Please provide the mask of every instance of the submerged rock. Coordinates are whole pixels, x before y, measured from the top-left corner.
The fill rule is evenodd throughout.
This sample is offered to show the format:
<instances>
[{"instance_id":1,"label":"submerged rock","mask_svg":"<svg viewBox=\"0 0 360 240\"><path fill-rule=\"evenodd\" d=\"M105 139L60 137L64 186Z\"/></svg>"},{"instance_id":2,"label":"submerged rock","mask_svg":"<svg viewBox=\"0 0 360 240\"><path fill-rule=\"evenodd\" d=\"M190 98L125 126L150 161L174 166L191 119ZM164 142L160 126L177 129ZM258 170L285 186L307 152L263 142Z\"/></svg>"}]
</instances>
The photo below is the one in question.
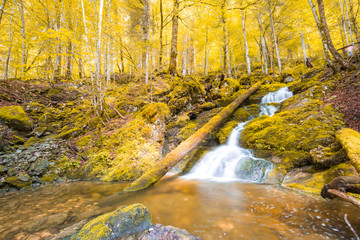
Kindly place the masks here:
<instances>
[{"instance_id":1,"label":"submerged rock","mask_svg":"<svg viewBox=\"0 0 360 240\"><path fill-rule=\"evenodd\" d=\"M143 233L138 239L139 240L199 240L201 239L188 233L186 230L171 226L164 226L160 224L155 224L154 226Z\"/></svg>"},{"instance_id":2,"label":"submerged rock","mask_svg":"<svg viewBox=\"0 0 360 240\"><path fill-rule=\"evenodd\" d=\"M139 234L144 231L150 228L152 225L151 215L144 205L140 204L134 204L129 206L128 206L100 216L92 220L82 227L82 229L76 234L69 239L74 240L85 240L83 239L92 240L101 240L124 239L130 239L125 237Z\"/></svg>"},{"instance_id":3,"label":"submerged rock","mask_svg":"<svg viewBox=\"0 0 360 240\"><path fill-rule=\"evenodd\" d=\"M0 110L0 120L2 120L10 127L16 130L23 131L29 131L32 129L33 125L32 121L29 118L26 114L24 110L21 106L9 106L5 107L1 107Z\"/></svg>"}]
</instances>

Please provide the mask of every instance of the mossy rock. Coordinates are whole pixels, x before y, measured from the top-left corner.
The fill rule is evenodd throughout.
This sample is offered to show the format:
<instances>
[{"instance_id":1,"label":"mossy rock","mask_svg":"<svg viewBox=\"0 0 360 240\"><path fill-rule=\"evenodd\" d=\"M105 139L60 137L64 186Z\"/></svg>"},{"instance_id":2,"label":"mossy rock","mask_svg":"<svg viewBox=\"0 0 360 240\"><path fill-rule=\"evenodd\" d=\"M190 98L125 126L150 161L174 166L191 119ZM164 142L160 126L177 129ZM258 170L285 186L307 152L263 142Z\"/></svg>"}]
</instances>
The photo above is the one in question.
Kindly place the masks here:
<instances>
[{"instance_id":1,"label":"mossy rock","mask_svg":"<svg viewBox=\"0 0 360 240\"><path fill-rule=\"evenodd\" d=\"M220 144L224 144L228 138L233 129L239 124L237 121L232 121L228 122L221 128L215 133L213 134L214 138L216 138L219 142Z\"/></svg>"},{"instance_id":2,"label":"mossy rock","mask_svg":"<svg viewBox=\"0 0 360 240\"><path fill-rule=\"evenodd\" d=\"M27 140L24 144L22 148L22 150L25 150L32 146L34 144L39 142L40 140L39 138L35 136L36 137L32 137Z\"/></svg>"},{"instance_id":3,"label":"mossy rock","mask_svg":"<svg viewBox=\"0 0 360 240\"><path fill-rule=\"evenodd\" d=\"M255 118L256 117L258 117L260 113L260 109L258 104L250 104L252 105L248 105L244 107L245 110L249 113L250 113L251 116Z\"/></svg>"},{"instance_id":4,"label":"mossy rock","mask_svg":"<svg viewBox=\"0 0 360 240\"><path fill-rule=\"evenodd\" d=\"M82 129L78 128L74 128L69 130L68 130L61 133L56 136L55 138L68 139L70 139L78 136L82 133Z\"/></svg>"},{"instance_id":5,"label":"mossy rock","mask_svg":"<svg viewBox=\"0 0 360 240\"><path fill-rule=\"evenodd\" d=\"M328 169L321 171L313 167L303 167L305 168L295 170L287 175L284 182L281 186L290 188L297 189L304 192L314 193L315 194L320 195L321 190L325 184L327 184L335 178L342 176L356 176L358 175L355 169L350 162L346 162L332 167Z\"/></svg>"},{"instance_id":6,"label":"mossy rock","mask_svg":"<svg viewBox=\"0 0 360 240\"><path fill-rule=\"evenodd\" d=\"M212 102L207 102L205 103L200 105L200 109L204 110L207 111L205 110L210 110L216 107L216 104Z\"/></svg>"},{"instance_id":7,"label":"mossy rock","mask_svg":"<svg viewBox=\"0 0 360 240\"><path fill-rule=\"evenodd\" d=\"M339 130L336 132L336 137L339 141L345 150L351 162L359 174L360 172L360 133L354 130L348 128L344 128Z\"/></svg>"},{"instance_id":8,"label":"mossy rock","mask_svg":"<svg viewBox=\"0 0 360 240\"><path fill-rule=\"evenodd\" d=\"M21 106L9 106L5 107L1 107L0 110L0 120L2 120L10 127L16 130L23 131L29 131L32 129L33 125L32 121L29 118L26 114L24 110Z\"/></svg>"},{"instance_id":9,"label":"mossy rock","mask_svg":"<svg viewBox=\"0 0 360 240\"><path fill-rule=\"evenodd\" d=\"M240 108L236 110L232 115L232 119L235 121L239 122L243 122L248 121L251 116L251 115L247 110L243 108Z\"/></svg>"},{"instance_id":10,"label":"mossy rock","mask_svg":"<svg viewBox=\"0 0 360 240\"><path fill-rule=\"evenodd\" d=\"M152 222L151 215L147 209L141 204L134 204L129 206L128 206L100 216L92 220L83 226L79 232L71 237L71 240L85 240L83 239L92 240L117 239L121 237L125 237L131 235L135 235L139 234L148 229L152 226Z\"/></svg>"},{"instance_id":11,"label":"mossy rock","mask_svg":"<svg viewBox=\"0 0 360 240\"><path fill-rule=\"evenodd\" d=\"M148 121L153 124L154 123L164 122L166 120L170 117L170 111L166 103L152 103L143 107L141 111L141 115Z\"/></svg>"},{"instance_id":12,"label":"mossy rock","mask_svg":"<svg viewBox=\"0 0 360 240\"><path fill-rule=\"evenodd\" d=\"M29 188L32 182L30 179L26 181L24 181L20 178L17 176L11 176L13 177L9 177L5 179L6 183L7 183L12 186L18 188L16 189Z\"/></svg>"},{"instance_id":13,"label":"mossy rock","mask_svg":"<svg viewBox=\"0 0 360 240\"><path fill-rule=\"evenodd\" d=\"M86 136L85 136L81 138L76 141L76 145L80 147L84 147L87 146L90 141L93 137L94 136L88 135Z\"/></svg>"}]
</instances>

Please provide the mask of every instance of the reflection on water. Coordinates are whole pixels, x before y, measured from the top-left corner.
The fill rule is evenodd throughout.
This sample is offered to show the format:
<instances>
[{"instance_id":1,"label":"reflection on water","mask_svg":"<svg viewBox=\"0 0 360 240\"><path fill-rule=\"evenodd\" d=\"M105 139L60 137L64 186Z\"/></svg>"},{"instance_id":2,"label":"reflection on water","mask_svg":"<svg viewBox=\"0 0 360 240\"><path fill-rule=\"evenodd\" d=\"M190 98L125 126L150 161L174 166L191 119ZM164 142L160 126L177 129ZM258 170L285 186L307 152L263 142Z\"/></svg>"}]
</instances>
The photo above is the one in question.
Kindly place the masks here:
<instances>
[{"instance_id":1,"label":"reflection on water","mask_svg":"<svg viewBox=\"0 0 360 240\"><path fill-rule=\"evenodd\" d=\"M61 228L89 217L111 211L121 206L139 202L144 204L152 214L154 222L170 225L186 229L191 233L205 239L336 239L355 239L354 235L344 220L344 215L348 214L348 220L356 231L360 232L360 209L338 200L326 201L317 196L301 194L269 185L235 182L228 182L186 181L176 178L170 178L160 182L154 187L145 191L128 195L118 194L125 184L108 184L89 182L70 183L62 185L47 186L33 192L23 192L0 197L0 239L44 239L56 235Z\"/></svg>"}]
</instances>

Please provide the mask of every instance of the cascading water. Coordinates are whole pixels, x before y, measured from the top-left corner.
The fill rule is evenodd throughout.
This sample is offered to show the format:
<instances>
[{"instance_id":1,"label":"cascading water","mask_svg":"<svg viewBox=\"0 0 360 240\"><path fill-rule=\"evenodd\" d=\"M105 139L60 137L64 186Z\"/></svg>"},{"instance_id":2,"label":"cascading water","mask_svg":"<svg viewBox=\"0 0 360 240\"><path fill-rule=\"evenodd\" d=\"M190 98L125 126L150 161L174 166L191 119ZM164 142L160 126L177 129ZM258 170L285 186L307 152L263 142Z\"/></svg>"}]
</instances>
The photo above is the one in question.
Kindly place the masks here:
<instances>
[{"instance_id":1,"label":"cascading water","mask_svg":"<svg viewBox=\"0 0 360 240\"><path fill-rule=\"evenodd\" d=\"M273 167L272 163L263 159L257 158L254 156L252 150L242 148L239 144L239 137L247 122L239 123L239 125L235 128L234 128L229 137L226 144L222 145L207 153L193 168L190 173L184 176L185 179L208 179L220 181L229 181L238 180L256 182L263 182ZM279 103L293 96L291 91L286 87L278 90L278 91L270 93L263 97L260 106L260 112L259 116L264 115L272 116L278 108L267 103Z\"/></svg>"}]
</instances>

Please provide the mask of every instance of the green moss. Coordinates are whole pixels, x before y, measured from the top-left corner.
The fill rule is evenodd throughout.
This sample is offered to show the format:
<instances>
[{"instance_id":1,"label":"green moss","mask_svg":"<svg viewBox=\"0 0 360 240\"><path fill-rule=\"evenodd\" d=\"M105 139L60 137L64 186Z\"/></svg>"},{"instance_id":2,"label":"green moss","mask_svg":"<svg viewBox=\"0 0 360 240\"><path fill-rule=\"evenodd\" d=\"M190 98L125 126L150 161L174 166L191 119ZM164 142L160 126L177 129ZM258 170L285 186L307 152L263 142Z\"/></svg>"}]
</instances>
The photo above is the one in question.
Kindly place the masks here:
<instances>
[{"instance_id":1,"label":"green moss","mask_svg":"<svg viewBox=\"0 0 360 240\"><path fill-rule=\"evenodd\" d=\"M85 145L89 145L88 144L93 137L90 135L86 135L88 136L85 136L76 141L76 145L82 147L87 146Z\"/></svg>"},{"instance_id":2,"label":"green moss","mask_svg":"<svg viewBox=\"0 0 360 240\"><path fill-rule=\"evenodd\" d=\"M13 140L11 141L15 144L24 144L25 143L25 139L16 135L13 135Z\"/></svg>"},{"instance_id":3,"label":"green moss","mask_svg":"<svg viewBox=\"0 0 360 240\"><path fill-rule=\"evenodd\" d=\"M182 114L177 117L175 121L173 121L169 122L166 126L166 130L170 129L174 127L184 127L189 120L189 118L186 114Z\"/></svg>"},{"instance_id":4,"label":"green moss","mask_svg":"<svg viewBox=\"0 0 360 240\"><path fill-rule=\"evenodd\" d=\"M6 124L13 128L17 130L24 131L28 131L32 129L33 124L32 122L26 114L24 110L21 106L9 106L5 107L1 107L0 110L0 120L5 121Z\"/></svg>"},{"instance_id":5,"label":"green moss","mask_svg":"<svg viewBox=\"0 0 360 240\"><path fill-rule=\"evenodd\" d=\"M71 237L71 240L81 240L85 239L90 240L111 239L125 236L142 232L152 226L151 216L147 209L143 205L139 204L134 204L127 207L124 207L115 211L102 215L92 220L83 226L81 230L78 233Z\"/></svg>"},{"instance_id":6,"label":"green moss","mask_svg":"<svg viewBox=\"0 0 360 240\"><path fill-rule=\"evenodd\" d=\"M200 109L204 110L208 110L212 109L216 107L216 104L212 102L207 102L205 103L201 105L200 104Z\"/></svg>"},{"instance_id":7,"label":"green moss","mask_svg":"<svg viewBox=\"0 0 360 240\"><path fill-rule=\"evenodd\" d=\"M249 112L252 117L258 117L260 112L259 105L257 104L253 104L246 106L244 109L248 112Z\"/></svg>"},{"instance_id":8,"label":"green moss","mask_svg":"<svg viewBox=\"0 0 360 240\"><path fill-rule=\"evenodd\" d=\"M79 128L75 128L68 130L61 133L54 137L57 138L66 139L70 139L80 135L82 132L83 131Z\"/></svg>"},{"instance_id":9,"label":"green moss","mask_svg":"<svg viewBox=\"0 0 360 240\"><path fill-rule=\"evenodd\" d=\"M233 129L238 125L238 122L234 121L229 121L231 122L228 122L221 128L215 133L213 135L221 144L225 143Z\"/></svg>"},{"instance_id":10,"label":"green moss","mask_svg":"<svg viewBox=\"0 0 360 240\"><path fill-rule=\"evenodd\" d=\"M56 174L49 174L45 175L40 178L42 182L43 181L45 183L51 183L55 181L58 177Z\"/></svg>"},{"instance_id":11,"label":"green moss","mask_svg":"<svg viewBox=\"0 0 360 240\"><path fill-rule=\"evenodd\" d=\"M13 177L9 177L5 179L6 183L10 184L10 185L15 187L19 189L24 188L30 187L31 183L31 180L25 181L20 180L17 176L11 176Z\"/></svg>"},{"instance_id":12,"label":"green moss","mask_svg":"<svg viewBox=\"0 0 360 240\"><path fill-rule=\"evenodd\" d=\"M181 138L183 140L187 139L189 137L196 132L196 131L199 127L197 123L195 121L191 121L189 122L180 130L178 134Z\"/></svg>"},{"instance_id":13,"label":"green moss","mask_svg":"<svg viewBox=\"0 0 360 240\"><path fill-rule=\"evenodd\" d=\"M34 144L39 142L41 140L37 137L32 137L28 139L23 146L22 150L23 148L23 150L27 149Z\"/></svg>"},{"instance_id":14,"label":"green moss","mask_svg":"<svg viewBox=\"0 0 360 240\"><path fill-rule=\"evenodd\" d=\"M360 133L351 129L347 128L339 129L336 133L336 137L346 151L352 163L356 169L359 174L360 172Z\"/></svg>"},{"instance_id":15,"label":"green moss","mask_svg":"<svg viewBox=\"0 0 360 240\"><path fill-rule=\"evenodd\" d=\"M143 117L151 123L154 123L160 121L164 122L164 121L170 117L170 112L168 107L167 104L163 103L152 103L143 107L143 108L140 113L142 116Z\"/></svg>"},{"instance_id":16,"label":"green moss","mask_svg":"<svg viewBox=\"0 0 360 240\"><path fill-rule=\"evenodd\" d=\"M335 178L341 176L352 176L355 174L355 170L352 165L348 162L346 162L335 166L323 171L314 173L315 172L310 172L310 174L306 177L301 178L296 180L296 182L291 182L282 185L285 187L297 189L301 191L306 192L313 193L319 195L324 185L328 183Z\"/></svg>"},{"instance_id":17,"label":"green moss","mask_svg":"<svg viewBox=\"0 0 360 240\"><path fill-rule=\"evenodd\" d=\"M232 118L235 121L240 122L244 122L248 120L249 120L250 116L251 116L249 112L245 109L244 108L240 108L238 109L233 113Z\"/></svg>"}]
</instances>

